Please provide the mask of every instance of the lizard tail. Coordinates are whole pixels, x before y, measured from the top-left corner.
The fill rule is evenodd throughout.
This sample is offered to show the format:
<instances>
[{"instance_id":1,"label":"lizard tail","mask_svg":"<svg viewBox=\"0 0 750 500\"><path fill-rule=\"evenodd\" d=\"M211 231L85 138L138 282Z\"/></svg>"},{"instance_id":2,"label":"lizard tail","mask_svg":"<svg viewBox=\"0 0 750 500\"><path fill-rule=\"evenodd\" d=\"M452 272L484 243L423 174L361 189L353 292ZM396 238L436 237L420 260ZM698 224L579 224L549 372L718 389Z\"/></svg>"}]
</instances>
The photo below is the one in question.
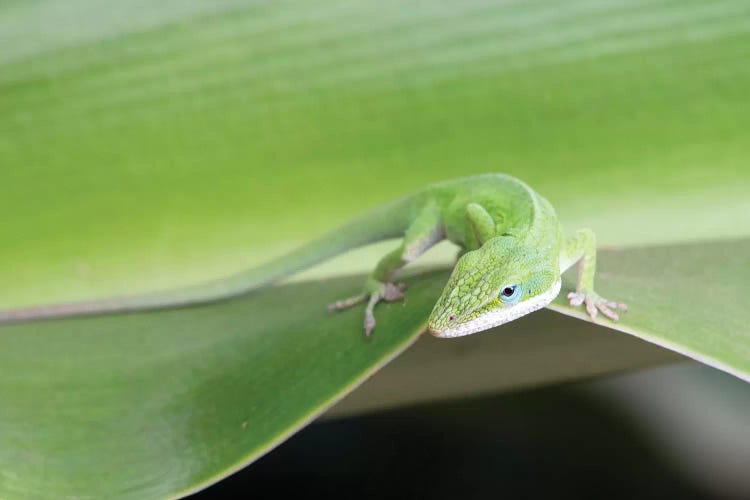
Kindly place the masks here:
<instances>
[{"instance_id":1,"label":"lizard tail","mask_svg":"<svg viewBox=\"0 0 750 500\"><path fill-rule=\"evenodd\" d=\"M375 242L402 236L411 218L420 205L420 195L411 195L378 208L355 219L319 238L279 258L232 276L179 289L141 295L110 298L106 299L35 306L8 310L0 310L0 324L74 316L143 311L166 308L184 307L215 302L244 294L281 279L349 250Z\"/></svg>"}]
</instances>

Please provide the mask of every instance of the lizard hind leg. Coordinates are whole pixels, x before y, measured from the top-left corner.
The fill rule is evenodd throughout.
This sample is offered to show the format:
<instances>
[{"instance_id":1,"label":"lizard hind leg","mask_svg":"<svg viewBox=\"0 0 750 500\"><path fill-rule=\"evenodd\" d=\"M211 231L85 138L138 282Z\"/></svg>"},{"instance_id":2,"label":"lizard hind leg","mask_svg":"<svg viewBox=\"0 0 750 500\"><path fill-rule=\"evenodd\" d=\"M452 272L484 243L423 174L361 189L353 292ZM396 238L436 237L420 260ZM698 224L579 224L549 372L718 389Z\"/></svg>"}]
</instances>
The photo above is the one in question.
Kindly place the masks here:
<instances>
[{"instance_id":1,"label":"lizard hind leg","mask_svg":"<svg viewBox=\"0 0 750 500\"><path fill-rule=\"evenodd\" d=\"M365 311L364 326L365 334L369 337L375 326L374 307L381 301L391 302L403 299L405 287L403 283L393 284L392 279L397 270L416 259L431 247L442 240L444 236L439 209L436 204L428 204L419 213L407 230L399 247L390 252L382 258L366 281L363 292L354 296L334 302L328 306L330 310L343 310L367 302Z\"/></svg>"}]
</instances>

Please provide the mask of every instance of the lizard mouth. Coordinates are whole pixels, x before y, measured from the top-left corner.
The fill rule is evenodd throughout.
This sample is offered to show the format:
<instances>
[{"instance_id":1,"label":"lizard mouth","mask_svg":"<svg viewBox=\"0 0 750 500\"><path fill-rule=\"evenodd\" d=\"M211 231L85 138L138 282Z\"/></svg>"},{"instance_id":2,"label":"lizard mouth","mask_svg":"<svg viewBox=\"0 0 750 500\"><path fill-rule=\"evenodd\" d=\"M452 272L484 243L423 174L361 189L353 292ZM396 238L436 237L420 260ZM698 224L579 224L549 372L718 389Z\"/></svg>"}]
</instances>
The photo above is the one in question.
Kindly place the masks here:
<instances>
[{"instance_id":1,"label":"lizard mouth","mask_svg":"<svg viewBox=\"0 0 750 500\"><path fill-rule=\"evenodd\" d=\"M440 329L428 324L427 331L432 335L439 338L454 338L468 335L495 327L511 321L542 308L549 304L559 294L561 287L561 282L559 279L546 291L532 298L509 307L503 307L489 311L479 316L464 322L459 322L449 328Z\"/></svg>"}]
</instances>

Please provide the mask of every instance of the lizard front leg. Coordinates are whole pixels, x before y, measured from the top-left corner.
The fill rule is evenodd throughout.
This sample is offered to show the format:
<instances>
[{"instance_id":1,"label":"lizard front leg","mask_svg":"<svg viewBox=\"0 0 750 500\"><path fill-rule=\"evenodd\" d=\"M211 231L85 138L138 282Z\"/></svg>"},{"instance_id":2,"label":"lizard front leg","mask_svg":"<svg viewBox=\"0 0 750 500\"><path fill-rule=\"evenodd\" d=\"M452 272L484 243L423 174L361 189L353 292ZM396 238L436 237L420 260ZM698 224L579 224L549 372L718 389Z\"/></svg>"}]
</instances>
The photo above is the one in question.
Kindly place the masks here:
<instances>
[{"instance_id":1,"label":"lizard front leg","mask_svg":"<svg viewBox=\"0 0 750 500\"><path fill-rule=\"evenodd\" d=\"M407 230L399 247L390 252L380 260L366 282L362 293L336 302L328 306L330 310L339 310L346 309L367 301L365 312L364 325L365 334L369 336L375 327L374 308L379 301L384 300L388 302L400 300L404 297L404 285L391 283L394 275L400 268L415 260L431 247L444 238L439 209L436 204L430 204L422 209Z\"/></svg>"},{"instance_id":2,"label":"lizard front leg","mask_svg":"<svg viewBox=\"0 0 750 500\"><path fill-rule=\"evenodd\" d=\"M598 295L594 290L594 279L596 268L596 241L594 233L588 229L582 229L566 241L562 250L561 261L561 273L577 262L578 266L578 273L576 291L569 293L567 297L571 306L580 306L584 303L590 318L594 321L599 311L614 322L620 318L616 310L627 311L626 304L607 300Z\"/></svg>"}]
</instances>

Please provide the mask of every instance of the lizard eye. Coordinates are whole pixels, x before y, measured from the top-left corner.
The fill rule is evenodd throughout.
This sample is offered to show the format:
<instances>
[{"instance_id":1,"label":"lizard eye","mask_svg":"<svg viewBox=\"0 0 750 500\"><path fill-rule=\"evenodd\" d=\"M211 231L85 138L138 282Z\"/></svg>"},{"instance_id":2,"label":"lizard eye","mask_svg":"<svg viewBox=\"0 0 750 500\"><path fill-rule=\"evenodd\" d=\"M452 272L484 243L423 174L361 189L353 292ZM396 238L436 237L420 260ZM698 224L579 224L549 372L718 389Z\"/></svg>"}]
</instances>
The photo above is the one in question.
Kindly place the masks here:
<instances>
[{"instance_id":1,"label":"lizard eye","mask_svg":"<svg viewBox=\"0 0 750 500\"><path fill-rule=\"evenodd\" d=\"M501 290L499 297L503 303L511 305L516 303L520 298L521 294L520 289L517 285L508 285Z\"/></svg>"}]
</instances>

